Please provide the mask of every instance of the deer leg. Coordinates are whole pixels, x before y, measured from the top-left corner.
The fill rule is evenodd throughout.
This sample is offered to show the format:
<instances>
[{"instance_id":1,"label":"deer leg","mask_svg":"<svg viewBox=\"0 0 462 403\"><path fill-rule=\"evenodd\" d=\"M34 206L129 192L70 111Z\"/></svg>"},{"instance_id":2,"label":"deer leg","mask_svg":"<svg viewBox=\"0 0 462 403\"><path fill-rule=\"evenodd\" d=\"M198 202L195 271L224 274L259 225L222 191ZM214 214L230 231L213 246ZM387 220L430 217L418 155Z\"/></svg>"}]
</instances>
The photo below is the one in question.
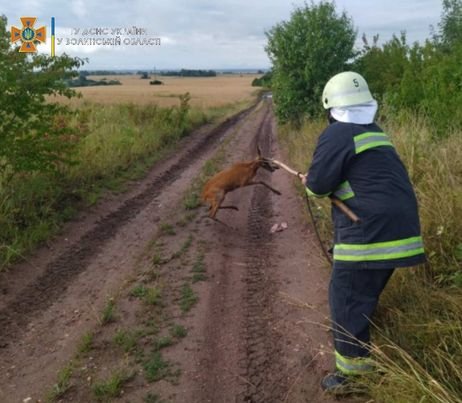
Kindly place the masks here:
<instances>
[{"instance_id":1,"label":"deer leg","mask_svg":"<svg viewBox=\"0 0 462 403\"><path fill-rule=\"evenodd\" d=\"M221 189L216 191L214 200L212 202L210 212L209 214L210 218L215 219L215 217L217 213L219 208L225 197L225 192Z\"/></svg>"},{"instance_id":2,"label":"deer leg","mask_svg":"<svg viewBox=\"0 0 462 403\"><path fill-rule=\"evenodd\" d=\"M209 217L213 219L215 219L215 217L217 213L219 207L217 203L213 203L209 211Z\"/></svg>"},{"instance_id":3,"label":"deer leg","mask_svg":"<svg viewBox=\"0 0 462 403\"><path fill-rule=\"evenodd\" d=\"M275 193L279 195L282 193L272 187L266 183L262 181L253 182L253 181L249 183L245 186L257 185L259 184L263 185Z\"/></svg>"}]
</instances>

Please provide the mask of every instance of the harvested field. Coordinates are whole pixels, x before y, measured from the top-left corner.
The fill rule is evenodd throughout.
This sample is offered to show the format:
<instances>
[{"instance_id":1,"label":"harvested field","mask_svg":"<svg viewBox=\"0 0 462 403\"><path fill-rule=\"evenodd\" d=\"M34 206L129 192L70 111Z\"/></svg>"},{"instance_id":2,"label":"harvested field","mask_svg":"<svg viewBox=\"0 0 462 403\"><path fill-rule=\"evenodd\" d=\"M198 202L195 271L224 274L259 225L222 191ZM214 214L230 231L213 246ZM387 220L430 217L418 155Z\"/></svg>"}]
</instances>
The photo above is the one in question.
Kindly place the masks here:
<instances>
[{"instance_id":1,"label":"harvested field","mask_svg":"<svg viewBox=\"0 0 462 403\"><path fill-rule=\"evenodd\" d=\"M140 75L124 76L92 76L88 78L98 80L105 78L112 80L119 80L123 85L83 87L75 89L82 94L82 98L65 101L75 105L86 101L105 104L124 103L148 104L155 103L164 106L178 105L179 96L187 92L191 95L191 106L203 108L220 107L230 104L250 100L259 88L250 86L256 75L247 75L230 74L213 77L199 77L195 78L185 77L168 77L156 76L164 85L149 85L150 81L155 79L153 75L150 79L140 79Z\"/></svg>"}]
</instances>

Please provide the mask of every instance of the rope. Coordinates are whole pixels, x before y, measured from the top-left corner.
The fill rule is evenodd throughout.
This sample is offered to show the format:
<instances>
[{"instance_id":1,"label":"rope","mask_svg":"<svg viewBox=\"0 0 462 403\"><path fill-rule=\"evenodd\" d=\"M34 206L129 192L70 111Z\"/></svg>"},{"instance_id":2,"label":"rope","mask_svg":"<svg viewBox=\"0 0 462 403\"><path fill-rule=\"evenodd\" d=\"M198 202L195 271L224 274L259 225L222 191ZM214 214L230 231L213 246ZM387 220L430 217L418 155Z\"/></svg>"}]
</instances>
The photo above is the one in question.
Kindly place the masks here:
<instances>
[{"instance_id":1,"label":"rope","mask_svg":"<svg viewBox=\"0 0 462 403\"><path fill-rule=\"evenodd\" d=\"M317 238L322 251L328 262L332 265L333 263L332 259L325 247L322 241L314 215L312 209L311 202L306 192L304 192L305 194L305 198L310 217L314 228L315 232Z\"/></svg>"}]
</instances>

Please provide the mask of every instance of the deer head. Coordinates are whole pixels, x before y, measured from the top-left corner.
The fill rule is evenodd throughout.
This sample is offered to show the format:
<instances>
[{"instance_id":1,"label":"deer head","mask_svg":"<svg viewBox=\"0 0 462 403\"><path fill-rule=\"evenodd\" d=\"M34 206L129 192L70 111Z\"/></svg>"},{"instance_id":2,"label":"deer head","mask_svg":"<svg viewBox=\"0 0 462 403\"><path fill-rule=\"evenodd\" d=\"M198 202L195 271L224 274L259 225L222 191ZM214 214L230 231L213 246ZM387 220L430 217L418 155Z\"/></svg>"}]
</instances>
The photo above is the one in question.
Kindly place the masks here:
<instances>
[{"instance_id":1,"label":"deer head","mask_svg":"<svg viewBox=\"0 0 462 403\"><path fill-rule=\"evenodd\" d=\"M258 164L258 166L271 172L274 172L275 170L280 168L277 164L273 163L272 159L264 157L261 154L261 150L259 146L257 144L257 156L256 160Z\"/></svg>"}]
</instances>

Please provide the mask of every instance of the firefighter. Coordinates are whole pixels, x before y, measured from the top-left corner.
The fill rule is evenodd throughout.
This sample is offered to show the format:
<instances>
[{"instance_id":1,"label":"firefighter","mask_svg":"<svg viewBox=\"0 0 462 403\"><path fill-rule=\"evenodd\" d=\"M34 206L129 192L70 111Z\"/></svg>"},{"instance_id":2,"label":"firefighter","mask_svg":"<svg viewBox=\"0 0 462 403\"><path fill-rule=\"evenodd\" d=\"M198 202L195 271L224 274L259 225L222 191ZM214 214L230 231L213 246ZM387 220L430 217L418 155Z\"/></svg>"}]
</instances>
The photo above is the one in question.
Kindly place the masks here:
<instances>
[{"instance_id":1,"label":"firefighter","mask_svg":"<svg viewBox=\"0 0 462 403\"><path fill-rule=\"evenodd\" d=\"M369 325L380 295L391 276L395 268L422 264L425 260L424 248L421 236L416 198L406 170L389 137L374 121L378 106L371 94L364 78L355 72L343 72L332 77L325 86L322 97L322 103L328 114L329 125L320 136L307 175L299 175L309 195L315 197L333 195L344 202L361 220L355 224L335 206L331 207L334 226L333 268L329 288L329 299L335 350L336 371L326 376L321 383L322 389L332 392L340 392L344 390L353 375L359 375L371 370L368 345L370 340Z\"/></svg>"}]
</instances>

